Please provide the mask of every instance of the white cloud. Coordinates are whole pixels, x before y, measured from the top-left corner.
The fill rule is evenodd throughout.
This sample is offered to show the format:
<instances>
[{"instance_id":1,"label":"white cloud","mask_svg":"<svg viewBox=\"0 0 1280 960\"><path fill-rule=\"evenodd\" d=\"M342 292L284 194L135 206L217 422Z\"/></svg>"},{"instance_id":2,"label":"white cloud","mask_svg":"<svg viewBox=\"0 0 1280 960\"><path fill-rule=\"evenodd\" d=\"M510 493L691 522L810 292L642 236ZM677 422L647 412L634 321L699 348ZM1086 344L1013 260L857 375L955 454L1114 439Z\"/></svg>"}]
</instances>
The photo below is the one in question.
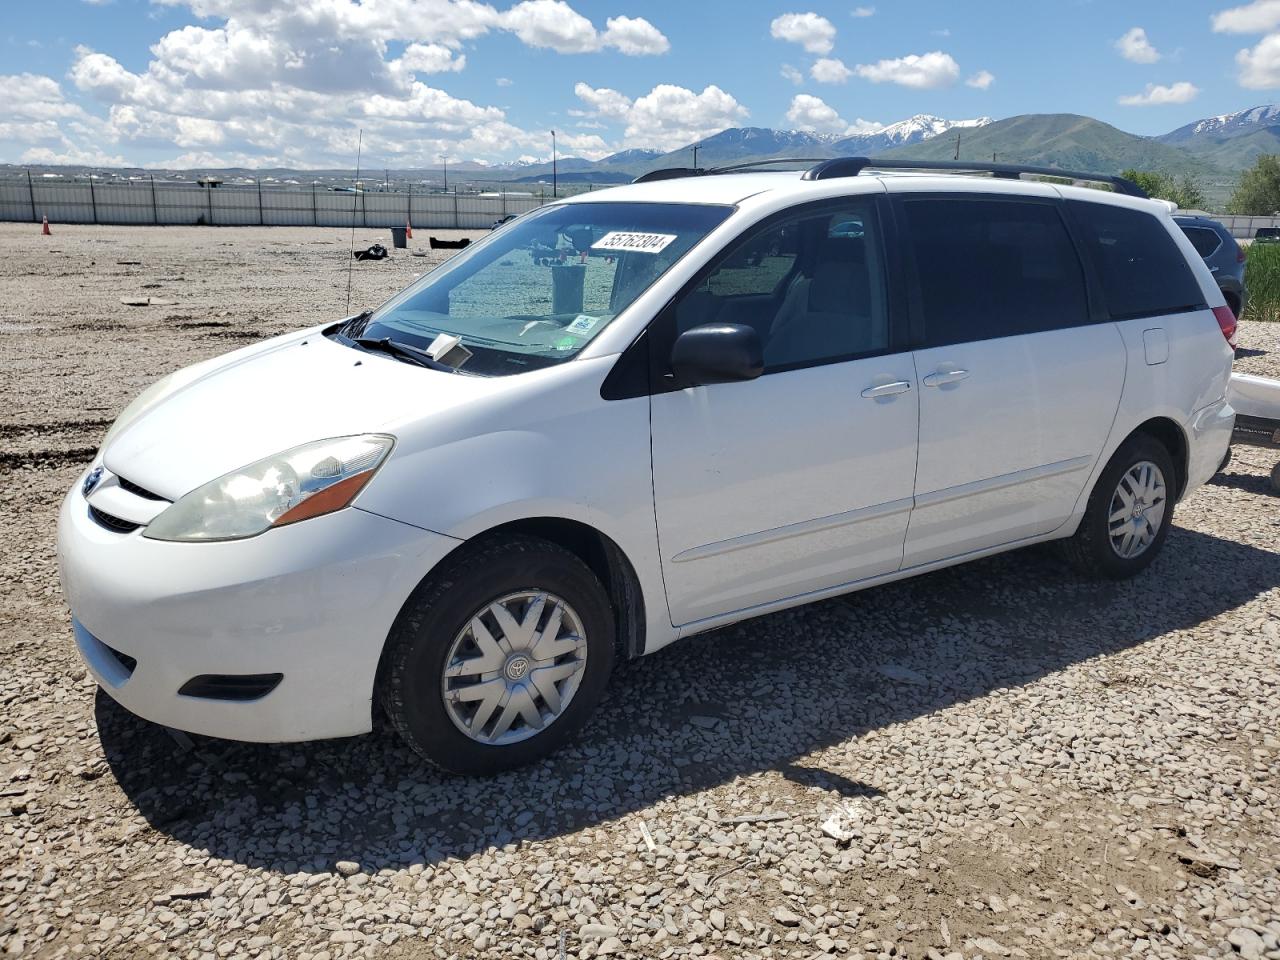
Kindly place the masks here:
<instances>
[{"instance_id":1,"label":"white cloud","mask_svg":"<svg viewBox=\"0 0 1280 960\"><path fill-rule=\"evenodd\" d=\"M1280 26L1280 0L1254 0L1254 2L1218 12L1212 16L1212 27L1215 32L1224 33L1266 33Z\"/></svg>"},{"instance_id":2,"label":"white cloud","mask_svg":"<svg viewBox=\"0 0 1280 960\"><path fill-rule=\"evenodd\" d=\"M827 84L838 84L846 82L853 73L841 60L834 58L821 58L814 62L810 70L811 77L817 82Z\"/></svg>"},{"instance_id":3,"label":"white cloud","mask_svg":"<svg viewBox=\"0 0 1280 960\"><path fill-rule=\"evenodd\" d=\"M836 110L817 97L806 94L799 94L793 97L786 115L787 120L797 129L813 132L832 133L842 132L848 126L839 116Z\"/></svg>"},{"instance_id":4,"label":"white cloud","mask_svg":"<svg viewBox=\"0 0 1280 960\"><path fill-rule=\"evenodd\" d=\"M393 63L409 74L428 73L459 72L465 68L466 57L441 44L411 43L404 51L401 57Z\"/></svg>"},{"instance_id":5,"label":"white cloud","mask_svg":"<svg viewBox=\"0 0 1280 960\"><path fill-rule=\"evenodd\" d=\"M1118 99L1119 104L1129 106L1153 106L1188 103L1196 97L1201 90L1189 82L1184 81L1168 85L1148 84L1143 93L1123 96Z\"/></svg>"},{"instance_id":6,"label":"white cloud","mask_svg":"<svg viewBox=\"0 0 1280 960\"><path fill-rule=\"evenodd\" d=\"M968 78L965 82L967 86L981 90L986 90L990 88L995 81L994 75L990 72L986 70L981 70Z\"/></svg>"},{"instance_id":7,"label":"white cloud","mask_svg":"<svg viewBox=\"0 0 1280 960\"><path fill-rule=\"evenodd\" d=\"M497 30L512 33L528 46L568 53L616 51L625 55L657 54L669 49L669 40L645 18L612 15L600 28L563 0L502 0L502 7L473 0L151 0L158 8L185 7L200 21L162 34L151 46L150 61L130 70L113 56L85 47L77 48L67 77L83 97L102 104L93 114L64 99L54 80L38 77L0 106L0 150L16 143L62 156L91 155L83 144L114 145L148 155L216 156L254 164L325 166L351 161L358 129L363 127L366 156L411 167L439 153L497 159L544 148L545 131L527 131L509 122L503 109L452 95L430 82L432 76L448 76L468 68L463 46ZM565 142L582 155L603 155L610 148L598 134L580 133ZM65 120L48 129L48 119L16 117L18 111L62 111ZM51 84L54 100L32 93ZM511 86L511 79L493 78L498 86Z\"/></svg>"},{"instance_id":8,"label":"white cloud","mask_svg":"<svg viewBox=\"0 0 1280 960\"><path fill-rule=\"evenodd\" d=\"M650 93L635 100L628 114L624 140L627 146L652 147L671 150L738 124L748 116L748 111L734 97L715 85L709 85L700 93L670 84L659 84Z\"/></svg>"},{"instance_id":9,"label":"white cloud","mask_svg":"<svg viewBox=\"0 0 1280 960\"><path fill-rule=\"evenodd\" d=\"M795 67L789 64L783 64L780 70L780 75L788 81L797 86L802 85L805 79L803 73Z\"/></svg>"},{"instance_id":10,"label":"white cloud","mask_svg":"<svg viewBox=\"0 0 1280 960\"><path fill-rule=\"evenodd\" d=\"M513 81L511 79L504 77L499 77L495 79L496 85L502 87L509 87L513 85Z\"/></svg>"},{"instance_id":11,"label":"white cloud","mask_svg":"<svg viewBox=\"0 0 1280 960\"><path fill-rule=\"evenodd\" d=\"M670 44L666 36L645 19L620 16L607 19L606 29L601 39L602 45L616 48L622 53L629 56L662 54L670 50Z\"/></svg>"},{"instance_id":12,"label":"white cloud","mask_svg":"<svg viewBox=\"0 0 1280 960\"><path fill-rule=\"evenodd\" d=\"M610 18L603 33L598 33L590 20L578 13L563 0L524 0L499 16L499 23L516 34L526 45L552 49L561 53L587 53L611 46L626 55L660 54L668 51L670 44L666 37L646 19L621 16Z\"/></svg>"},{"instance_id":13,"label":"white cloud","mask_svg":"<svg viewBox=\"0 0 1280 960\"><path fill-rule=\"evenodd\" d=\"M596 89L583 82L578 82L574 88L574 94L590 108L589 115L618 119L626 118L632 106L632 100L618 91L607 88Z\"/></svg>"},{"instance_id":14,"label":"white cloud","mask_svg":"<svg viewBox=\"0 0 1280 960\"><path fill-rule=\"evenodd\" d=\"M596 29L588 19L575 11L563 0L523 0L501 16L503 26L515 33L524 44L533 47L549 48L562 53L583 53L599 49L599 39Z\"/></svg>"},{"instance_id":15,"label":"white cloud","mask_svg":"<svg viewBox=\"0 0 1280 960\"><path fill-rule=\"evenodd\" d=\"M789 123L796 129L810 132L843 135L850 135L860 133L874 133L883 128L882 124L860 118L850 123L841 118L836 110L819 98L808 94L797 94L791 101L786 116Z\"/></svg>"},{"instance_id":16,"label":"white cloud","mask_svg":"<svg viewBox=\"0 0 1280 960\"><path fill-rule=\"evenodd\" d=\"M1241 86L1250 89L1269 89L1280 87L1280 34L1271 34L1261 39L1253 49L1243 49L1238 52L1235 59L1238 67L1238 80Z\"/></svg>"},{"instance_id":17,"label":"white cloud","mask_svg":"<svg viewBox=\"0 0 1280 960\"><path fill-rule=\"evenodd\" d=\"M864 18L873 16L876 11L876 7L860 6L854 8L851 12L851 16L858 18Z\"/></svg>"},{"instance_id":18,"label":"white cloud","mask_svg":"<svg viewBox=\"0 0 1280 960\"><path fill-rule=\"evenodd\" d=\"M959 79L960 69L956 61L948 54L941 51L935 51L920 55L908 55L900 58L880 60L875 64L857 66L854 71L861 77L875 83L888 82L916 89L934 89L953 85Z\"/></svg>"},{"instance_id":19,"label":"white cloud","mask_svg":"<svg viewBox=\"0 0 1280 960\"><path fill-rule=\"evenodd\" d=\"M1161 55L1150 43L1144 29L1140 27L1134 27L1115 41L1115 47L1125 59L1135 63L1146 64L1154 63L1161 59Z\"/></svg>"},{"instance_id":20,"label":"white cloud","mask_svg":"<svg viewBox=\"0 0 1280 960\"><path fill-rule=\"evenodd\" d=\"M828 19L812 12L805 13L787 13L779 16L772 20L770 27L772 37L801 45L808 52L816 54L828 54L833 48L836 29Z\"/></svg>"}]
</instances>

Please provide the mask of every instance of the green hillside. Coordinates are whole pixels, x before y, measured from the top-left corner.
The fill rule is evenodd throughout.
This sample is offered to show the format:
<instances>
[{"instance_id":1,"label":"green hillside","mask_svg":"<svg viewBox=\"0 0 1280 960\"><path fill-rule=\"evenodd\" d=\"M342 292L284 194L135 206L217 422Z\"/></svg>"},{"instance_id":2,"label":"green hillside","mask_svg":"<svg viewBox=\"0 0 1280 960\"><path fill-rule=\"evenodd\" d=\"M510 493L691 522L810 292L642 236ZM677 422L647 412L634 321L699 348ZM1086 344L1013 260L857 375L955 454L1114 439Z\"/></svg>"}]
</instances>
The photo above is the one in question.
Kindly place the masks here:
<instances>
[{"instance_id":1,"label":"green hillside","mask_svg":"<svg viewBox=\"0 0 1280 960\"><path fill-rule=\"evenodd\" d=\"M1037 114L1012 117L975 130L963 130L960 145L960 159L1011 162L1103 173L1118 173L1129 168L1163 173L1178 177L1191 176L1200 183L1211 206L1221 207L1237 184L1239 165L1227 170L1207 158L1147 137L1132 135L1095 119L1073 114ZM939 160L954 158L955 140L954 132L885 153L886 157ZM1238 147L1239 139L1230 142Z\"/></svg>"},{"instance_id":2,"label":"green hillside","mask_svg":"<svg viewBox=\"0 0 1280 960\"><path fill-rule=\"evenodd\" d=\"M1223 139L1211 138L1197 138L1182 144L1180 148L1200 159L1225 171L1240 172L1253 166L1259 156L1280 154L1280 128L1272 126L1258 129L1246 134Z\"/></svg>"},{"instance_id":3,"label":"green hillside","mask_svg":"<svg viewBox=\"0 0 1280 960\"><path fill-rule=\"evenodd\" d=\"M960 159L991 161L994 152L998 161L1017 162L1097 172L1117 173L1128 167L1176 175L1221 176L1223 172L1210 162L1178 148L1147 138L1129 134L1096 119L1070 114L1036 114L1012 117L975 130L963 130L960 145ZM955 137L952 132L935 138L887 152L886 156L926 159L950 159L954 157Z\"/></svg>"}]
</instances>

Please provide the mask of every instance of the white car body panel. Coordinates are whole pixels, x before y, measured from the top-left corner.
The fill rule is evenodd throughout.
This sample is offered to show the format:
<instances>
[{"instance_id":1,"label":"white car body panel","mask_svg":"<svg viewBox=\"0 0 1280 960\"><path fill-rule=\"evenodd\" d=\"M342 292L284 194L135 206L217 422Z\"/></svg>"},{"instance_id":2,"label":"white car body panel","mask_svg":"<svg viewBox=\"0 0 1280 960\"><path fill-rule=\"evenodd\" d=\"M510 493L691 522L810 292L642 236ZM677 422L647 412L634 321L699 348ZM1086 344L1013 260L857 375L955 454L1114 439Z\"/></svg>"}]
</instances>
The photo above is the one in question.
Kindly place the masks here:
<instances>
[{"instance_id":1,"label":"white car body panel","mask_svg":"<svg viewBox=\"0 0 1280 960\"><path fill-rule=\"evenodd\" d=\"M616 362L663 308L726 244L766 217L812 199L921 191L1074 198L1141 209L1161 217L1190 265L1210 308L1224 302L1211 274L1159 203L1078 188L951 176L873 176L805 182L790 173L702 177L623 187L566 200L733 204L737 209L566 363L513 376L488 378L429 371L330 341L316 328L264 342L182 371L115 426L99 457L107 473L86 500L78 482L64 502L59 522L60 568L83 656L104 690L143 717L183 729L249 740L295 740L363 733L370 728L374 679L386 634L412 590L463 543L506 523L572 520L609 539L634 572L645 615L642 653L726 623L1075 532L1098 475L1121 442L1153 417L1173 422L1187 446L1186 492L1213 476L1230 440L1233 413L1226 396L1231 354L1211 310L1116 322L802 368L750 380L606 401L600 391ZM393 452L349 508L240 541L174 544L109 531L90 518L89 506L144 525L171 501L223 474L307 441L374 432L395 436ZM193 674L285 673L281 686L252 704L199 700L175 692ZM946 388L923 386L925 376L952 366L970 373ZM880 400L861 397L865 387L902 380L912 389ZM482 240L440 269L450 269L486 247ZM128 676L107 647L138 660ZM138 498L120 478L164 498Z\"/></svg>"},{"instance_id":2,"label":"white car body panel","mask_svg":"<svg viewBox=\"0 0 1280 960\"><path fill-rule=\"evenodd\" d=\"M694 387L652 397L653 486L666 587L673 621L682 625L734 609L756 606L820 588L897 570L901 564L903 540L912 503L918 414L910 354L898 354L776 373L748 382ZM912 390L872 400L860 396L864 388L897 381L912 382Z\"/></svg>"}]
</instances>

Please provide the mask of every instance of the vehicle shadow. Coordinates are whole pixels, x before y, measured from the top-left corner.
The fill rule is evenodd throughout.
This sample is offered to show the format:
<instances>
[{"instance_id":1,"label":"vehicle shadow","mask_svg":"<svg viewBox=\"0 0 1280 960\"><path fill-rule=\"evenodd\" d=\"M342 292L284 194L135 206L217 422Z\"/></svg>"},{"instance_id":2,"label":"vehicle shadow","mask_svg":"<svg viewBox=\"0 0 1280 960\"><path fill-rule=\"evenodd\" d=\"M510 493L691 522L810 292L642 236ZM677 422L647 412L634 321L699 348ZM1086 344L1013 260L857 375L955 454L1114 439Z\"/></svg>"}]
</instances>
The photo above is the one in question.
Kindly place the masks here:
<instances>
[{"instance_id":1,"label":"vehicle shadow","mask_svg":"<svg viewBox=\"0 0 1280 960\"><path fill-rule=\"evenodd\" d=\"M1026 684L1076 663L1125 649L1228 611L1280 584L1280 554L1175 527L1159 560L1134 582L1096 583L1075 579L1048 546L1018 552L758 619L677 644L619 671L596 718L579 740L539 765L487 779L455 778L422 765L389 731L345 740L293 745L245 745L199 737L181 746L162 729L133 717L100 692L95 710L104 754L121 788L155 829L216 857L287 873L330 871L335 860L356 860L366 872L462 857L515 842L546 839L634 814L675 795L685 795L763 770L844 796L874 796L876 787L824 770L813 752L1011 686Z\"/></svg>"}]
</instances>

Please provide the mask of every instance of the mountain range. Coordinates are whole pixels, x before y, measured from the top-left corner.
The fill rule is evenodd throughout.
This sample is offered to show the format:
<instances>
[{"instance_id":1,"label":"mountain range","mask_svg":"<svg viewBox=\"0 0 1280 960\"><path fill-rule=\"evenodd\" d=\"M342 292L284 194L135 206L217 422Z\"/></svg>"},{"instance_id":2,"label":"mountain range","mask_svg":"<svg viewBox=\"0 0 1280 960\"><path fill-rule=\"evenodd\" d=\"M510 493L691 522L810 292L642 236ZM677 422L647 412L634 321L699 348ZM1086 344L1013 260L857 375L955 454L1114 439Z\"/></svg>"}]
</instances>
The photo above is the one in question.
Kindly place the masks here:
<instances>
[{"instance_id":1,"label":"mountain range","mask_svg":"<svg viewBox=\"0 0 1280 960\"><path fill-rule=\"evenodd\" d=\"M753 127L732 127L672 151L631 148L594 161L578 157L559 157L555 172L562 183L605 185L628 182L641 173L660 168L693 166L708 167L750 162L768 158L810 158L816 160L839 156L875 156L936 160L953 159L1012 162L1113 174L1129 168L1195 178L1212 206L1222 205L1234 189L1241 173L1263 154L1280 154L1280 105L1262 105L1241 111L1203 119L1158 136L1138 136L1093 118L1071 114L1027 114L994 121L987 117L953 120L922 114L870 131L835 134ZM539 184L551 182L552 164L540 162L503 163L450 162L448 173L453 182ZM236 169L198 171L227 178L304 183L318 175L350 183L351 171L248 170ZM440 180L438 167L383 171L383 177L416 182ZM190 179L194 171L167 171L171 179ZM120 172L145 178L155 171L129 170Z\"/></svg>"}]
</instances>

